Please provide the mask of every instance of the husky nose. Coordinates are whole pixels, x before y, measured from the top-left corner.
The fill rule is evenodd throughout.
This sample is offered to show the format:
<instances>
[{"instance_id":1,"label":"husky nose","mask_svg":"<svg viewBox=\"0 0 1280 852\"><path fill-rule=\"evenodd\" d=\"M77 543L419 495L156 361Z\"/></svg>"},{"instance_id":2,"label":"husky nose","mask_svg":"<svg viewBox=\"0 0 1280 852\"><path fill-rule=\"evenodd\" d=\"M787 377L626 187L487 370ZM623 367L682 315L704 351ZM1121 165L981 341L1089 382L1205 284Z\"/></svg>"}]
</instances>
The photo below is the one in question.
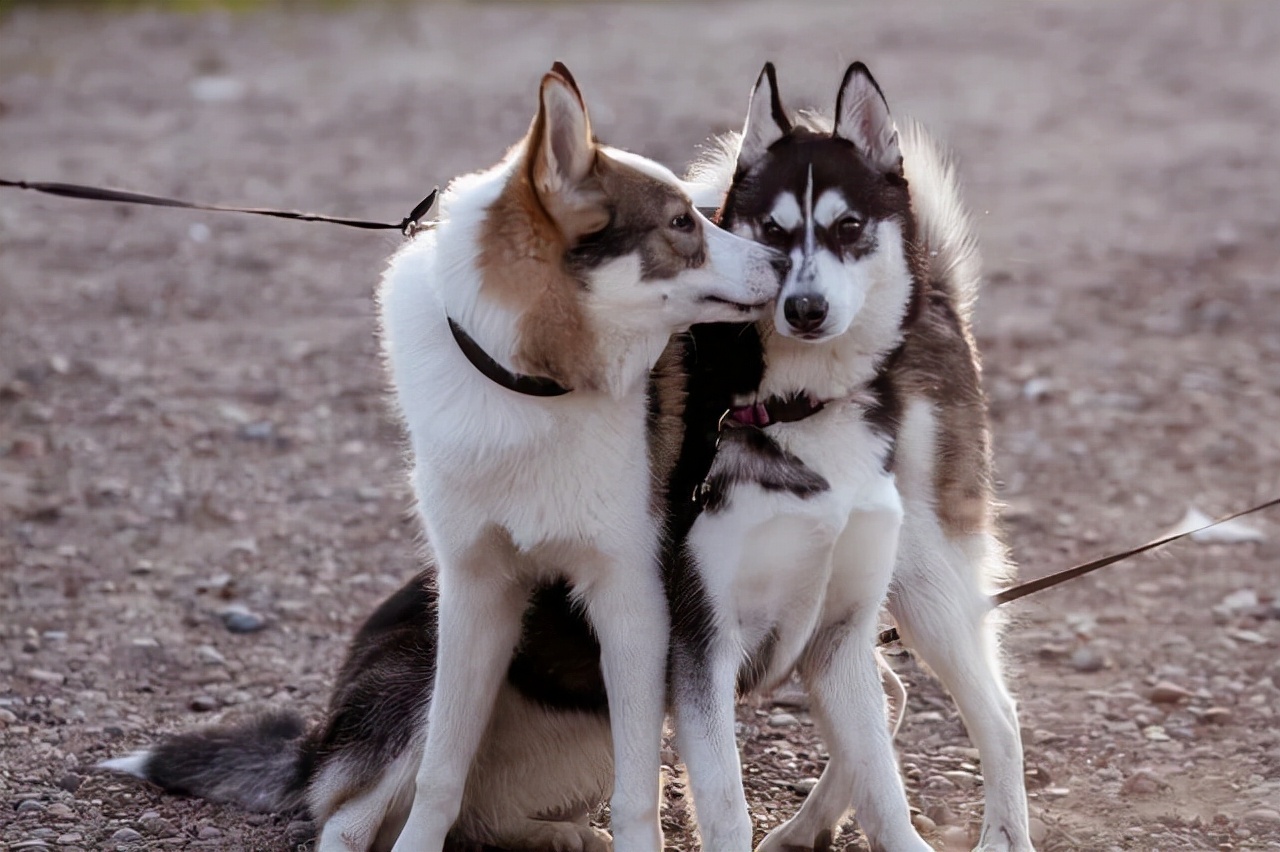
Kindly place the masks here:
<instances>
[{"instance_id":1,"label":"husky nose","mask_svg":"<svg viewBox=\"0 0 1280 852\"><path fill-rule=\"evenodd\" d=\"M788 324L795 330L799 332L810 332L819 328L826 318L828 307L825 297L816 294L789 297L784 302L784 316Z\"/></svg>"}]
</instances>

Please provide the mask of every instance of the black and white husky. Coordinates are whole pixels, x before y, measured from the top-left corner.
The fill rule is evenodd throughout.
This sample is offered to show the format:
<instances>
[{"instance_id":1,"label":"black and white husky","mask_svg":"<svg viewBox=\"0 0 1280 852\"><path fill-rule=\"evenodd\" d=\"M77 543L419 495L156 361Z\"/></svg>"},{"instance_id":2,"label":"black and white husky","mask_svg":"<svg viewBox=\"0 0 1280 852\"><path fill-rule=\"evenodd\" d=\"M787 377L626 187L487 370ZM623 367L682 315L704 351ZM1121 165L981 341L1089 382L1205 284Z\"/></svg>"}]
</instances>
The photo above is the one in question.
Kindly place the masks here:
<instances>
[{"instance_id":1,"label":"black and white husky","mask_svg":"<svg viewBox=\"0 0 1280 852\"><path fill-rule=\"evenodd\" d=\"M658 559L664 522L656 469L674 453L652 439L649 375L672 335L698 323L755 318L776 295L783 261L765 246L718 229L695 209L680 180L660 164L595 142L582 96L567 69L558 64L542 79L538 111L526 137L493 169L453 181L443 197L437 227L416 237L393 259L380 292L383 346L415 456L412 483L437 566L438 598L417 583L408 586L366 624L341 675L326 725L310 738L285 721L266 719L229 732L207 732L107 764L175 788L225 798L258 792L267 806L302 797L322 825L318 850L438 852L450 836L520 849L601 850L605 843L585 823L586 809L606 798L612 776L611 829L619 852L660 852L659 775L669 628ZM595 649L608 698L607 715L599 690L574 695L554 650ZM542 620L559 620L576 605L591 628L539 639Z\"/></svg>"},{"instance_id":2,"label":"black and white husky","mask_svg":"<svg viewBox=\"0 0 1280 852\"><path fill-rule=\"evenodd\" d=\"M702 180L727 185L720 225L790 255L792 264L772 316L751 326L697 328L684 357L689 379L686 439L671 490L672 504L696 499L676 522L666 561L672 613L671 679L678 748L688 769L704 849L750 850L752 837L734 736L734 693L768 689L798 670L831 759L798 814L769 834L759 850L827 849L838 824L852 806L872 849L911 852L931 849L913 828L892 745L875 643L879 612L886 601L904 639L952 692L981 755L987 800L980 850L1030 851L1019 729L1013 701L1003 685L989 619L988 587L1006 573L1005 551L995 529L987 419L969 316L979 279L977 252L949 161L917 127L897 131L879 88L860 62L843 76L832 122L788 114L781 103L772 66L766 66L751 97L748 119L736 149L702 168Z\"/></svg>"}]
</instances>

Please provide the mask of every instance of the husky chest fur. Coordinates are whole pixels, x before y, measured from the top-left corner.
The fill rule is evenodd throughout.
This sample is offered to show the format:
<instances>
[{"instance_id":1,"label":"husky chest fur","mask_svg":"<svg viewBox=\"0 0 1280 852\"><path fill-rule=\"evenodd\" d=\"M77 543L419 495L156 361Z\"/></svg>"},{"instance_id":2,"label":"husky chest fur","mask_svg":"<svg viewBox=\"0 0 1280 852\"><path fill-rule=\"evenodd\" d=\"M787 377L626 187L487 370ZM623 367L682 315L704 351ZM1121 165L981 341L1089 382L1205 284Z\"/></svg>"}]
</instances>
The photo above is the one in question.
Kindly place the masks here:
<instances>
[{"instance_id":1,"label":"husky chest fur","mask_svg":"<svg viewBox=\"0 0 1280 852\"><path fill-rule=\"evenodd\" d=\"M674 506L690 487L699 500L674 527L667 582L672 608L672 690L680 749L687 762L705 849L748 849L752 840L733 737L733 690L767 688L798 670L832 759L799 813L768 836L760 849L822 848L852 805L873 849L929 850L912 826L892 747L874 641L881 606L887 601L904 634L957 697L976 743L996 769L981 849L1029 850L1016 718L984 627L986 584L1004 568L1002 549L993 532L985 413L967 315L977 277L976 256L948 163L931 143L914 129L900 138L877 85L863 66L854 64L842 80L832 122L789 115L782 106L771 65L761 75L735 152L720 224L789 255L791 265L771 318L734 330L696 329L685 355L690 384L685 449L670 491ZM701 180L715 180L715 164L701 169Z\"/></svg>"}]
</instances>

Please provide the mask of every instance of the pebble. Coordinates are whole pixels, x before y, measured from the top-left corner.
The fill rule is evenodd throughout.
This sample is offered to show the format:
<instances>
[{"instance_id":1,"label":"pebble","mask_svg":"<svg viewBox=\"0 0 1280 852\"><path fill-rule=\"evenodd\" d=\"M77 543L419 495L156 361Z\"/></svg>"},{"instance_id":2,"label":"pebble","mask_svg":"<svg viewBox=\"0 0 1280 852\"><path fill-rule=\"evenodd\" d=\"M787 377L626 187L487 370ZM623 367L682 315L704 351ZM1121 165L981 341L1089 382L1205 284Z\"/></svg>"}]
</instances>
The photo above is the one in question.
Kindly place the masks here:
<instances>
[{"instance_id":1,"label":"pebble","mask_svg":"<svg viewBox=\"0 0 1280 852\"><path fill-rule=\"evenodd\" d=\"M776 713L768 717L768 724L775 727L793 727L799 725L799 720L793 715L789 713Z\"/></svg>"},{"instance_id":2,"label":"pebble","mask_svg":"<svg viewBox=\"0 0 1280 852\"><path fill-rule=\"evenodd\" d=\"M12 712L6 709L0 708L0 727L8 726L8 725L16 723L18 720L17 716Z\"/></svg>"},{"instance_id":3,"label":"pebble","mask_svg":"<svg viewBox=\"0 0 1280 852\"><path fill-rule=\"evenodd\" d=\"M915 827L920 833L927 834L937 830L937 825L933 820L923 813L918 813L913 816L912 821Z\"/></svg>"},{"instance_id":4,"label":"pebble","mask_svg":"<svg viewBox=\"0 0 1280 852\"><path fill-rule=\"evenodd\" d=\"M196 655L202 663L209 665L224 665L227 659L214 647L210 645L201 645L196 650Z\"/></svg>"},{"instance_id":5,"label":"pebble","mask_svg":"<svg viewBox=\"0 0 1280 852\"><path fill-rule=\"evenodd\" d=\"M925 814L934 824L939 826L953 824L956 820L955 815L946 802L939 802L926 808Z\"/></svg>"},{"instance_id":6,"label":"pebble","mask_svg":"<svg viewBox=\"0 0 1280 852\"><path fill-rule=\"evenodd\" d=\"M265 619L245 607L238 605L233 605L222 610L220 616L226 628L233 633L243 634L257 632L266 627Z\"/></svg>"},{"instance_id":7,"label":"pebble","mask_svg":"<svg viewBox=\"0 0 1280 852\"><path fill-rule=\"evenodd\" d=\"M199 695L191 699L189 706L192 711L199 712L210 712L217 709L218 703L213 697L206 695Z\"/></svg>"},{"instance_id":8,"label":"pebble","mask_svg":"<svg viewBox=\"0 0 1280 852\"><path fill-rule=\"evenodd\" d=\"M60 845L66 846L78 844L84 841L83 835L78 832L69 832L58 837L56 842Z\"/></svg>"},{"instance_id":9,"label":"pebble","mask_svg":"<svg viewBox=\"0 0 1280 852\"><path fill-rule=\"evenodd\" d=\"M1048 835L1048 826L1044 821L1036 817L1030 817L1028 821L1028 828L1030 839L1033 845L1038 847L1044 845Z\"/></svg>"},{"instance_id":10,"label":"pebble","mask_svg":"<svg viewBox=\"0 0 1280 852\"><path fill-rule=\"evenodd\" d=\"M1226 724L1231 721L1232 713L1229 708L1219 706L1215 706L1206 709L1201 713L1200 718L1202 722L1210 724Z\"/></svg>"},{"instance_id":11,"label":"pebble","mask_svg":"<svg viewBox=\"0 0 1280 852\"><path fill-rule=\"evenodd\" d=\"M1070 666L1080 672L1090 673L1102 670L1105 666L1105 660L1101 654L1090 646L1081 646L1072 652L1069 661Z\"/></svg>"},{"instance_id":12,"label":"pebble","mask_svg":"<svg viewBox=\"0 0 1280 852\"><path fill-rule=\"evenodd\" d=\"M1280 811L1275 810L1268 808L1257 808L1247 812L1242 815L1242 820L1248 822L1263 822L1275 825L1280 825Z\"/></svg>"},{"instance_id":13,"label":"pebble","mask_svg":"<svg viewBox=\"0 0 1280 852\"><path fill-rule=\"evenodd\" d=\"M818 784L818 778L808 777L794 782L791 786L798 794L806 795L812 791Z\"/></svg>"},{"instance_id":14,"label":"pebble","mask_svg":"<svg viewBox=\"0 0 1280 852\"><path fill-rule=\"evenodd\" d=\"M29 813L36 813L46 811L45 804L35 800L24 800L17 806L16 811L18 814Z\"/></svg>"},{"instance_id":15,"label":"pebble","mask_svg":"<svg viewBox=\"0 0 1280 852\"><path fill-rule=\"evenodd\" d=\"M66 680L66 676L60 673L50 671L36 668L32 668L27 671L27 676L31 679L43 683L55 685L60 685L64 684Z\"/></svg>"},{"instance_id":16,"label":"pebble","mask_svg":"<svg viewBox=\"0 0 1280 852\"><path fill-rule=\"evenodd\" d=\"M961 770L943 771L942 776L952 782L957 788L966 790L971 789L977 786L978 780L976 776L969 772Z\"/></svg>"},{"instance_id":17,"label":"pebble","mask_svg":"<svg viewBox=\"0 0 1280 852\"><path fill-rule=\"evenodd\" d=\"M1121 786L1121 792L1126 795L1151 795L1159 792L1165 785L1150 769L1139 769L1127 778Z\"/></svg>"},{"instance_id":18,"label":"pebble","mask_svg":"<svg viewBox=\"0 0 1280 852\"><path fill-rule=\"evenodd\" d=\"M1153 687L1148 696L1153 703L1177 703L1192 697L1193 693L1186 689L1169 681L1160 681Z\"/></svg>"},{"instance_id":19,"label":"pebble","mask_svg":"<svg viewBox=\"0 0 1280 852\"><path fill-rule=\"evenodd\" d=\"M117 843L133 843L140 842L143 838L142 834L131 828L125 827L118 830L112 834L110 839Z\"/></svg>"},{"instance_id":20,"label":"pebble","mask_svg":"<svg viewBox=\"0 0 1280 852\"><path fill-rule=\"evenodd\" d=\"M74 793L79 789L82 784L84 779L79 775L72 773L65 773L57 782L58 787L70 793Z\"/></svg>"},{"instance_id":21,"label":"pebble","mask_svg":"<svg viewBox=\"0 0 1280 852\"><path fill-rule=\"evenodd\" d=\"M948 849L953 849L968 848L969 838L969 833L964 827L952 825L941 828L938 834L943 843L943 848Z\"/></svg>"},{"instance_id":22,"label":"pebble","mask_svg":"<svg viewBox=\"0 0 1280 852\"><path fill-rule=\"evenodd\" d=\"M10 852L35 852L35 850L44 850L49 848L47 844L42 840L36 839L26 839L28 840L19 841L9 846Z\"/></svg>"},{"instance_id":23,"label":"pebble","mask_svg":"<svg viewBox=\"0 0 1280 852\"><path fill-rule=\"evenodd\" d=\"M62 820L75 818L75 813L70 807L63 803L59 802L51 805L47 808L47 814L51 817Z\"/></svg>"},{"instance_id":24,"label":"pebble","mask_svg":"<svg viewBox=\"0 0 1280 852\"><path fill-rule=\"evenodd\" d=\"M199 840L211 840L223 837L223 832L215 826L209 825L200 826L197 836Z\"/></svg>"}]
</instances>

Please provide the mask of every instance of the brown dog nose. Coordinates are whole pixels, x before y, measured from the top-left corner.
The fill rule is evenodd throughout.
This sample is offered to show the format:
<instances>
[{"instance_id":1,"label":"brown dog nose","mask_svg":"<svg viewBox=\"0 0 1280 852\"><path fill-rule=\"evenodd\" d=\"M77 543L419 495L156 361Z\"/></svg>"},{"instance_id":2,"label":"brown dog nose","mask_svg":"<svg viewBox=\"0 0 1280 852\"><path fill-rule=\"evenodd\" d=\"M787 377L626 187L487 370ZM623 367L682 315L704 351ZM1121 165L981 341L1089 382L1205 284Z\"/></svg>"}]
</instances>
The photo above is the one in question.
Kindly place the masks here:
<instances>
[{"instance_id":1,"label":"brown dog nose","mask_svg":"<svg viewBox=\"0 0 1280 852\"><path fill-rule=\"evenodd\" d=\"M827 315L828 305L825 297L817 294L810 294L788 297L784 302L784 317L789 325L798 332L811 332L817 330L823 323Z\"/></svg>"}]
</instances>

